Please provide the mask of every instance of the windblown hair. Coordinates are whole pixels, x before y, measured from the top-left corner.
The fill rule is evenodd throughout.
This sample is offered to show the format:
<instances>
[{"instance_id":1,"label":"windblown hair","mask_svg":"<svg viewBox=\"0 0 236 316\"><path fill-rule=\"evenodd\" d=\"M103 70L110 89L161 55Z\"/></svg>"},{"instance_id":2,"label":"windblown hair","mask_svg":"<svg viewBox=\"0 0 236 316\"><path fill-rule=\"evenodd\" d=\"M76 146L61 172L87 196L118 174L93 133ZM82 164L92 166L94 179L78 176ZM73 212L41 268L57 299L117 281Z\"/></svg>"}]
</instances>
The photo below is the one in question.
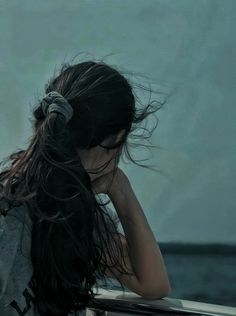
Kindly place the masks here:
<instances>
[{"instance_id":1,"label":"windblown hair","mask_svg":"<svg viewBox=\"0 0 236 316\"><path fill-rule=\"evenodd\" d=\"M128 274L132 273L123 267L124 257L121 241L113 237L118 228L106 208L107 203L100 203L92 190L90 177L82 164L76 149L88 149L98 145L108 149L115 148L122 145L122 153L137 165L148 168L147 166L137 163L130 154L128 148L128 139L137 127L146 117L159 109L164 103L157 101L159 105L156 109L151 101L144 109L136 108L134 91L128 80L121 72L101 61L86 61L75 64L63 63L59 75L50 80L45 87L45 93L52 91L57 91L66 98L73 108L74 114L70 121L66 124L63 116L59 113L50 113L45 117L42 110L43 99L39 99L33 111L33 132L27 150L19 150L11 154L2 163L12 163L0 173L0 181L5 183L0 196L8 205L8 212L16 205L24 204L32 221L31 252L34 273L32 279L33 288L35 296L35 305L40 315L67 315L69 312L84 309L94 298L93 288L97 283L98 278L105 280L104 273L105 269L115 267L121 273ZM118 132L124 128L126 132L118 145L112 147L102 146L101 143L105 138ZM95 172L101 172L109 164L109 160L104 166ZM141 135L132 134L134 138L141 138ZM121 154L116 157L118 163ZM107 257L112 264L108 264ZM157 146L146 145L152 148Z\"/></svg>"}]
</instances>

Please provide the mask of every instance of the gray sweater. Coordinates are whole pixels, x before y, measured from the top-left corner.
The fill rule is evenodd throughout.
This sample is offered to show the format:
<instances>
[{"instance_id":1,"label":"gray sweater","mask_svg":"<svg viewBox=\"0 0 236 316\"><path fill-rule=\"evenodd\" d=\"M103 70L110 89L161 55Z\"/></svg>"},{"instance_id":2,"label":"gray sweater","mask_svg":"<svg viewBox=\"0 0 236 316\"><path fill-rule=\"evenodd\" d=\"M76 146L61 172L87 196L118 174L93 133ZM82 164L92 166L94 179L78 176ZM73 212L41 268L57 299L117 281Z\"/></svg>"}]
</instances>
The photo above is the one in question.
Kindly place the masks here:
<instances>
[{"instance_id":1,"label":"gray sweater","mask_svg":"<svg viewBox=\"0 0 236 316\"><path fill-rule=\"evenodd\" d=\"M0 315L3 316L39 316L34 310L34 296L30 286L30 280L33 273L32 264L30 256L31 240L31 220L27 212L25 210L23 205L13 208L4 216L0 214ZM79 315L85 315L85 311L76 314ZM4 205L0 203L0 207Z\"/></svg>"}]
</instances>

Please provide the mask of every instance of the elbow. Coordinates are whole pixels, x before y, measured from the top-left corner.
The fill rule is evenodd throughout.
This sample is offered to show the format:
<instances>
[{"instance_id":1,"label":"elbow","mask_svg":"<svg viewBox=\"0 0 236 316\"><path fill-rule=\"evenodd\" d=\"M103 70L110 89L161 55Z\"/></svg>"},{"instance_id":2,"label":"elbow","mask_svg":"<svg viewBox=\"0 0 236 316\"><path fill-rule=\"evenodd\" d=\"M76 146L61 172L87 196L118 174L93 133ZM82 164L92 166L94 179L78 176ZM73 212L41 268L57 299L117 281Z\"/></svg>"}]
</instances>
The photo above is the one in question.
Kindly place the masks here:
<instances>
[{"instance_id":1,"label":"elbow","mask_svg":"<svg viewBox=\"0 0 236 316\"><path fill-rule=\"evenodd\" d=\"M169 283L162 286L157 287L159 288L151 288L143 290L139 295L143 297L145 299L160 299L166 297L170 295L172 291L170 284Z\"/></svg>"},{"instance_id":2,"label":"elbow","mask_svg":"<svg viewBox=\"0 0 236 316\"><path fill-rule=\"evenodd\" d=\"M165 286L167 287L164 287L162 297L166 297L170 295L172 291L172 289L169 283Z\"/></svg>"}]
</instances>

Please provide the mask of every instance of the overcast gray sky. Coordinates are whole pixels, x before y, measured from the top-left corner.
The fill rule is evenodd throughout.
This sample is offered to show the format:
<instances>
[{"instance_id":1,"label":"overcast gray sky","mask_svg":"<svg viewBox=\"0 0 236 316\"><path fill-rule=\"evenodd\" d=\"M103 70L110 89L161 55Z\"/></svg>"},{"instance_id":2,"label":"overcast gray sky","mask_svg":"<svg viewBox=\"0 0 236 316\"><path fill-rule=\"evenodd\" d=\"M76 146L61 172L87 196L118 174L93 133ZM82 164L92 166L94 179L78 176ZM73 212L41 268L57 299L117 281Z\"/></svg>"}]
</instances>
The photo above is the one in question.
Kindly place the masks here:
<instances>
[{"instance_id":1,"label":"overcast gray sky","mask_svg":"<svg viewBox=\"0 0 236 316\"><path fill-rule=\"evenodd\" d=\"M89 53L88 58L101 58L105 55L112 54L106 61L129 71L139 72L151 78L155 88L176 92L168 100L163 109L158 113L159 123L151 139L152 143L163 148L152 150L152 157L146 164L155 164L163 173L156 173L131 164L121 166L130 178L136 193L144 209L150 224L158 241L211 242L236 243L236 140L236 110L235 101L236 73L236 45L235 41L236 19L236 1L224 0L174 0L132 0L50 1L0 1L0 36L1 40L0 53L0 94L1 98L0 115L0 154L1 158L19 148L25 148L32 129L29 122L31 108L37 97L44 94L44 86L56 67L60 66L63 59L69 59L79 52ZM135 157L151 157L148 151L135 152ZM145 84L145 80L139 78L139 82ZM152 99L157 99L158 95L153 95ZM147 101L143 95L143 102Z\"/></svg>"}]
</instances>

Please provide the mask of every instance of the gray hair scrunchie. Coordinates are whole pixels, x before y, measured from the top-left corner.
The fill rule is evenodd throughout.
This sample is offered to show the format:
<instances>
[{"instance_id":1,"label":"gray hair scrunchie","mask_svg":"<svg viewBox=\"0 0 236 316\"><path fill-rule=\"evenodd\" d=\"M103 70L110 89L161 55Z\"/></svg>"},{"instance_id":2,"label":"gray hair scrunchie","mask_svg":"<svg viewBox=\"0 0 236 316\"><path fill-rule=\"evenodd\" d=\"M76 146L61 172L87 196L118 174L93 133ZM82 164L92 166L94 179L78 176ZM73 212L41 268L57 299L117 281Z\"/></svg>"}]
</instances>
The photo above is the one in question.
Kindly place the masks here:
<instances>
[{"instance_id":1,"label":"gray hair scrunchie","mask_svg":"<svg viewBox=\"0 0 236 316\"><path fill-rule=\"evenodd\" d=\"M74 111L72 107L62 95L56 91L52 91L45 95L45 96L43 99L44 102L42 104L42 109L45 116L47 116L47 114L53 112L57 112L63 114L65 118L66 122L66 123L70 120L73 115Z\"/></svg>"}]
</instances>

